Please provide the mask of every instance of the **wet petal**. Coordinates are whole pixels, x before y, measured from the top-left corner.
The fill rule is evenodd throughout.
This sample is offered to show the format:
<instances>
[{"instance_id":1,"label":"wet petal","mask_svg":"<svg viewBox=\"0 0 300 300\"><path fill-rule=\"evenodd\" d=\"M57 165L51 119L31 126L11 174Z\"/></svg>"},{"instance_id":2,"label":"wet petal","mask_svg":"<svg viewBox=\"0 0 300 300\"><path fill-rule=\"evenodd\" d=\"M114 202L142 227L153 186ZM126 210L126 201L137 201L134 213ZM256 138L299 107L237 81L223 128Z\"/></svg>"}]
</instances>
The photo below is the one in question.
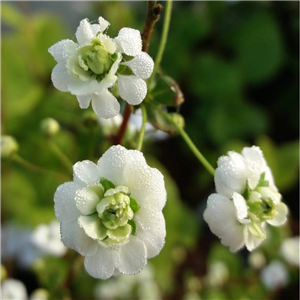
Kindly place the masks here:
<instances>
[{"instance_id":1,"label":"wet petal","mask_svg":"<svg viewBox=\"0 0 300 300\"><path fill-rule=\"evenodd\" d=\"M86 160L81 162L77 162L73 167L73 179L76 184L83 186L90 185L99 183L100 177L99 169L97 165L92 162L88 160Z\"/></svg>"},{"instance_id":2,"label":"wet petal","mask_svg":"<svg viewBox=\"0 0 300 300\"><path fill-rule=\"evenodd\" d=\"M126 54L130 56L135 56L141 52L142 48L142 41L140 32L137 30L129 28L122 28L119 32L118 36L115 39L121 51Z\"/></svg>"},{"instance_id":3,"label":"wet petal","mask_svg":"<svg viewBox=\"0 0 300 300\"><path fill-rule=\"evenodd\" d=\"M133 58L133 59L123 63L121 64L126 65L131 68L131 69L135 75L143 79L146 79L150 77L153 71L154 63L152 58L145 52L141 52Z\"/></svg>"},{"instance_id":4,"label":"wet petal","mask_svg":"<svg viewBox=\"0 0 300 300\"><path fill-rule=\"evenodd\" d=\"M114 250L110 248L105 248L98 246L97 252L92 255L86 257L84 263L86 270L90 275L96 278L104 279L108 279L110 277L114 274L115 267L117 255L116 250Z\"/></svg>"},{"instance_id":5,"label":"wet petal","mask_svg":"<svg viewBox=\"0 0 300 300\"><path fill-rule=\"evenodd\" d=\"M129 242L121 247L119 249L119 255L116 266L117 268L121 273L131 275L136 274L139 272L146 266L147 262L147 251L145 246L143 242L140 241L137 237L131 236Z\"/></svg>"},{"instance_id":6,"label":"wet petal","mask_svg":"<svg viewBox=\"0 0 300 300\"><path fill-rule=\"evenodd\" d=\"M123 99L132 105L137 105L141 103L144 99L146 97L147 91L147 86L144 80L133 75L129 76L125 76L119 75L118 77L118 81L119 93L122 99Z\"/></svg>"},{"instance_id":7,"label":"wet petal","mask_svg":"<svg viewBox=\"0 0 300 300\"><path fill-rule=\"evenodd\" d=\"M115 117L120 111L120 105L117 99L106 89L100 93L96 94L93 95L92 100L92 106L94 111L99 117L107 119L110 118Z\"/></svg>"}]
</instances>

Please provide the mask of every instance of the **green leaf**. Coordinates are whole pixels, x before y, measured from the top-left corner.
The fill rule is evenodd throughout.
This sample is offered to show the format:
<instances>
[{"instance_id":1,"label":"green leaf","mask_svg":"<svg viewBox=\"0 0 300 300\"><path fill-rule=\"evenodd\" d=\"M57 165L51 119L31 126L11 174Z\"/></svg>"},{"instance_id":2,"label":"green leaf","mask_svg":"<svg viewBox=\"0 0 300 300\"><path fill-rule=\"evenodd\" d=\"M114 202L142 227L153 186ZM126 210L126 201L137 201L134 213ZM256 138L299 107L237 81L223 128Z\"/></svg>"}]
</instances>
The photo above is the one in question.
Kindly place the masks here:
<instances>
[{"instance_id":1,"label":"green leaf","mask_svg":"<svg viewBox=\"0 0 300 300\"><path fill-rule=\"evenodd\" d=\"M135 236L136 236L136 224L133 220L129 220L128 223L132 228L132 230L131 234Z\"/></svg>"},{"instance_id":2,"label":"green leaf","mask_svg":"<svg viewBox=\"0 0 300 300\"><path fill-rule=\"evenodd\" d=\"M145 101L145 106L147 111L148 121L156 128L163 131L173 134L177 132L176 126L172 123L175 122L179 127L183 128L184 126L184 119L180 114L176 113L168 113L169 117L174 121L172 122L170 122L164 115L161 110L160 106L157 106L152 103L146 102Z\"/></svg>"},{"instance_id":3,"label":"green leaf","mask_svg":"<svg viewBox=\"0 0 300 300\"><path fill-rule=\"evenodd\" d=\"M135 213L139 211L140 207L140 206L134 198L130 197L130 206L133 212Z\"/></svg>"},{"instance_id":4,"label":"green leaf","mask_svg":"<svg viewBox=\"0 0 300 300\"><path fill-rule=\"evenodd\" d=\"M168 76L162 75L164 76L158 75L157 76L155 88L151 91L151 93L154 102L168 106L178 106L184 102L184 96L177 82L172 78Z\"/></svg>"},{"instance_id":5,"label":"green leaf","mask_svg":"<svg viewBox=\"0 0 300 300\"><path fill-rule=\"evenodd\" d=\"M115 185L110 181L105 178L101 178L100 181L100 182L104 189L104 193L105 192L110 189L113 188L115 188Z\"/></svg>"}]
</instances>

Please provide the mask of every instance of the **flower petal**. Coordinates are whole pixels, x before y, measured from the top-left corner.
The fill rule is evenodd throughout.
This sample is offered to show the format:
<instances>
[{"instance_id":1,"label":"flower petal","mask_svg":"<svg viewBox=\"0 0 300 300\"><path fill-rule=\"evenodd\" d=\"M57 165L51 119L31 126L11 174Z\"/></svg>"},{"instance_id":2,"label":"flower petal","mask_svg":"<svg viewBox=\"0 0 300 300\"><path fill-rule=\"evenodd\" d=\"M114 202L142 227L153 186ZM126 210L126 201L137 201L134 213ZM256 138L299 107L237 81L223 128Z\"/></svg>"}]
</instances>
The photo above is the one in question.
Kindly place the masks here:
<instances>
[{"instance_id":1,"label":"flower petal","mask_svg":"<svg viewBox=\"0 0 300 300\"><path fill-rule=\"evenodd\" d=\"M73 174L74 172L73 178L74 182L83 187L87 185L90 185L99 183L100 178L100 174L98 166L92 162L88 160L84 160L86 161L78 162L73 166Z\"/></svg>"},{"instance_id":2,"label":"flower petal","mask_svg":"<svg viewBox=\"0 0 300 300\"><path fill-rule=\"evenodd\" d=\"M246 248L250 251L254 250L256 248L261 244L264 239L261 239L254 236L249 229L249 226L247 225L245 225L244 230L244 237Z\"/></svg>"},{"instance_id":3,"label":"flower petal","mask_svg":"<svg viewBox=\"0 0 300 300\"><path fill-rule=\"evenodd\" d=\"M224 196L219 194L213 194L209 196L207 203L207 207L204 213L204 219L208 224L211 231L221 239L221 243L226 246L230 246L230 251L234 252L240 249L244 244L243 234L243 230L244 226L237 221L235 214L235 208L233 202Z\"/></svg>"},{"instance_id":4,"label":"flower petal","mask_svg":"<svg viewBox=\"0 0 300 300\"><path fill-rule=\"evenodd\" d=\"M92 98L92 94L88 94L86 95L76 96L79 103L79 105L81 109L85 109L88 108L89 105Z\"/></svg>"},{"instance_id":5,"label":"flower petal","mask_svg":"<svg viewBox=\"0 0 300 300\"><path fill-rule=\"evenodd\" d=\"M227 156L223 156L218 159L218 167L215 173L215 179L216 191L221 194L229 198L233 197L232 196L233 192L236 192L242 194L246 186L246 181L248 173L248 170L246 166L244 158L239 154L235 152L230 151Z\"/></svg>"},{"instance_id":6,"label":"flower petal","mask_svg":"<svg viewBox=\"0 0 300 300\"><path fill-rule=\"evenodd\" d=\"M48 51L54 58L58 63L62 63L65 64L68 58L73 55L76 54L76 49L78 45L71 40L67 40L62 40L58 42L49 48Z\"/></svg>"},{"instance_id":7,"label":"flower petal","mask_svg":"<svg viewBox=\"0 0 300 300\"><path fill-rule=\"evenodd\" d=\"M83 21L82 19L78 28L77 27L76 36L77 40L80 45L83 45L89 43L92 38L95 37L95 33L91 25L88 20L89 19L83 19Z\"/></svg>"},{"instance_id":8,"label":"flower petal","mask_svg":"<svg viewBox=\"0 0 300 300\"><path fill-rule=\"evenodd\" d=\"M156 169L148 166L143 155L140 151L130 150L128 154L128 159L123 171L124 177L124 185L128 187L130 191L133 198L142 206L150 211L161 211L164 206L166 202L166 193L163 175Z\"/></svg>"},{"instance_id":9,"label":"flower petal","mask_svg":"<svg viewBox=\"0 0 300 300\"><path fill-rule=\"evenodd\" d=\"M80 229L76 219L70 222L61 222L60 227L61 236L61 240L65 246L72 249L77 250L75 243L75 235L76 231Z\"/></svg>"},{"instance_id":10,"label":"flower petal","mask_svg":"<svg viewBox=\"0 0 300 300\"><path fill-rule=\"evenodd\" d=\"M116 257L116 251L110 248L105 248L98 246L97 252L92 255L86 257L84 263L86 270L92 277L103 279L107 279L110 277L114 274Z\"/></svg>"},{"instance_id":11,"label":"flower petal","mask_svg":"<svg viewBox=\"0 0 300 300\"><path fill-rule=\"evenodd\" d=\"M68 182L58 186L58 187L54 195L54 206L56 218L60 221L67 221L65 222L76 220L80 214L79 211L76 206L74 198L75 198L76 191L80 188L80 186L73 182Z\"/></svg>"},{"instance_id":12,"label":"flower petal","mask_svg":"<svg viewBox=\"0 0 300 300\"><path fill-rule=\"evenodd\" d=\"M65 92L69 91L68 85L72 80L68 72L66 66L60 63L53 68L51 75L51 79L53 83L54 87L61 91Z\"/></svg>"},{"instance_id":13,"label":"flower petal","mask_svg":"<svg viewBox=\"0 0 300 300\"><path fill-rule=\"evenodd\" d=\"M131 69L135 75L143 79L146 79L150 77L153 71L154 63L152 58L145 52L141 52L131 60L123 63L121 64L126 65L131 68Z\"/></svg>"},{"instance_id":14,"label":"flower petal","mask_svg":"<svg viewBox=\"0 0 300 300\"><path fill-rule=\"evenodd\" d=\"M101 33L105 31L110 25L110 23L102 17L101 16L98 18L98 22L100 26L100 31Z\"/></svg>"},{"instance_id":15,"label":"flower petal","mask_svg":"<svg viewBox=\"0 0 300 300\"><path fill-rule=\"evenodd\" d=\"M151 258L155 256L160 252L163 247L165 243L166 231L165 224L165 220L162 212L154 214L144 213L142 207L137 214L136 212L134 220L135 220L137 224L137 237L145 244L147 251L147 258Z\"/></svg>"},{"instance_id":16,"label":"flower petal","mask_svg":"<svg viewBox=\"0 0 300 300\"><path fill-rule=\"evenodd\" d=\"M248 178L247 178L250 189L254 189L257 185L259 181L261 174L265 171L266 167L266 163L264 158L262 152L259 147L255 146L251 147L246 147L242 150L242 154L244 157L246 161L249 172Z\"/></svg>"},{"instance_id":17,"label":"flower petal","mask_svg":"<svg viewBox=\"0 0 300 300\"><path fill-rule=\"evenodd\" d=\"M137 30L129 28L122 28L119 32L117 37L115 39L120 49L120 51L130 56L135 56L141 52L142 48L142 41L140 32Z\"/></svg>"},{"instance_id":18,"label":"flower petal","mask_svg":"<svg viewBox=\"0 0 300 300\"><path fill-rule=\"evenodd\" d=\"M85 256L88 255L93 255L97 250L97 246L98 246L97 242L93 240L93 239L86 235L85 231L81 228L80 227L78 223L74 233L74 243L76 247L76 251Z\"/></svg>"},{"instance_id":19,"label":"flower petal","mask_svg":"<svg viewBox=\"0 0 300 300\"><path fill-rule=\"evenodd\" d=\"M67 84L68 89L71 93L72 94L78 96L88 95L93 93L99 89L99 84L96 79L91 79L86 81L82 81L78 79L70 78L69 82Z\"/></svg>"},{"instance_id":20,"label":"flower petal","mask_svg":"<svg viewBox=\"0 0 300 300\"><path fill-rule=\"evenodd\" d=\"M99 117L107 119L110 118L115 117L120 111L120 105L116 98L106 89L105 91L104 89L101 93L95 94L93 95L92 100L92 106L94 111Z\"/></svg>"},{"instance_id":21,"label":"flower petal","mask_svg":"<svg viewBox=\"0 0 300 300\"><path fill-rule=\"evenodd\" d=\"M129 153L127 149L119 145L115 146L113 146L108 149L102 156L99 160L98 165L100 170L101 176L109 180L117 186L120 185L124 185L123 172L124 167L127 162L128 158L127 153Z\"/></svg>"},{"instance_id":22,"label":"flower petal","mask_svg":"<svg viewBox=\"0 0 300 300\"><path fill-rule=\"evenodd\" d=\"M76 191L75 200L76 205L78 209L82 215L89 215L95 213L97 204L98 204L103 196L103 191L104 193L103 187L100 185L95 185L93 186L85 187Z\"/></svg>"},{"instance_id":23,"label":"flower petal","mask_svg":"<svg viewBox=\"0 0 300 300\"><path fill-rule=\"evenodd\" d=\"M233 201L236 211L237 219L243 223L245 223L242 221L246 221L245 218L247 218L248 214L248 207L246 203L246 200L239 194L235 192L233 194ZM249 222L251 221L249 220L248 220Z\"/></svg>"},{"instance_id":24,"label":"flower petal","mask_svg":"<svg viewBox=\"0 0 300 300\"><path fill-rule=\"evenodd\" d=\"M287 222L288 207L283 203L281 202L276 205L276 215L273 219L269 220L267 220L267 223L271 224L269 225L278 226L282 225Z\"/></svg>"},{"instance_id":25,"label":"flower petal","mask_svg":"<svg viewBox=\"0 0 300 300\"><path fill-rule=\"evenodd\" d=\"M105 228L97 214L94 214L90 216L80 216L78 219L78 223L79 225L85 232L90 238L100 240L104 239L107 235L107 228Z\"/></svg>"},{"instance_id":26,"label":"flower petal","mask_svg":"<svg viewBox=\"0 0 300 300\"><path fill-rule=\"evenodd\" d=\"M131 236L129 242L121 247L120 247L118 252L119 254L118 259L116 263L116 267L121 273L131 275L136 274L142 270L146 266L147 262L147 251L145 246L143 242L138 239L137 237Z\"/></svg>"},{"instance_id":27,"label":"flower petal","mask_svg":"<svg viewBox=\"0 0 300 300\"><path fill-rule=\"evenodd\" d=\"M118 75L118 83L119 93L122 99L123 99L132 105L137 105L141 103L144 99L146 97L147 91L147 86L144 80L133 75L127 76Z\"/></svg>"}]
</instances>

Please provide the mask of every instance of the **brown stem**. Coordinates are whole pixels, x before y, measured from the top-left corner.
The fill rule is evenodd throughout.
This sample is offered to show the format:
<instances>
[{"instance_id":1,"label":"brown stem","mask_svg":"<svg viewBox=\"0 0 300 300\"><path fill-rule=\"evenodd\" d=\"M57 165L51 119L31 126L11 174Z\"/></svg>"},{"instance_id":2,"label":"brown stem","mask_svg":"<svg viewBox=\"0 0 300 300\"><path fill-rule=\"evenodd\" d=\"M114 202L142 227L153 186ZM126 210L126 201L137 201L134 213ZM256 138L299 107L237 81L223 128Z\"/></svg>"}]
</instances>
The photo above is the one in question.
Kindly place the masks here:
<instances>
[{"instance_id":1,"label":"brown stem","mask_svg":"<svg viewBox=\"0 0 300 300\"><path fill-rule=\"evenodd\" d=\"M123 116L123 121L121 125L118 133L116 137L115 142L116 145L121 144L121 142L125 133L126 129L131 113L131 107L127 102L126 105Z\"/></svg>"},{"instance_id":2,"label":"brown stem","mask_svg":"<svg viewBox=\"0 0 300 300\"><path fill-rule=\"evenodd\" d=\"M150 41L155 23L158 21L163 8L162 4L157 4L157 1L148 1L148 6L146 20L144 29L142 35L142 51L147 52L149 47Z\"/></svg>"}]
</instances>

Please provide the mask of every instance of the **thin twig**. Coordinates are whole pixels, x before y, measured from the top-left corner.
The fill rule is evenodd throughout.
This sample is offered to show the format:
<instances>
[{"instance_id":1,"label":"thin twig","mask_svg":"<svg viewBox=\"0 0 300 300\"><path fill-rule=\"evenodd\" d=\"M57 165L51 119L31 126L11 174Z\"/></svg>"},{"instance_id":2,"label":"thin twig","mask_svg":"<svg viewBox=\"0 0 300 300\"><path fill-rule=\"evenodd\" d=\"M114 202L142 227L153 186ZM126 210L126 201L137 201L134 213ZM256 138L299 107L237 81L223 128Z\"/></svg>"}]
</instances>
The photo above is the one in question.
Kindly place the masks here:
<instances>
[{"instance_id":1,"label":"thin twig","mask_svg":"<svg viewBox=\"0 0 300 300\"><path fill-rule=\"evenodd\" d=\"M142 35L142 51L147 52L149 47L150 41L155 23L159 20L160 15L163 9L163 7L161 4L157 4L157 1L148 1L148 5L147 12L146 20L144 28Z\"/></svg>"}]
</instances>

